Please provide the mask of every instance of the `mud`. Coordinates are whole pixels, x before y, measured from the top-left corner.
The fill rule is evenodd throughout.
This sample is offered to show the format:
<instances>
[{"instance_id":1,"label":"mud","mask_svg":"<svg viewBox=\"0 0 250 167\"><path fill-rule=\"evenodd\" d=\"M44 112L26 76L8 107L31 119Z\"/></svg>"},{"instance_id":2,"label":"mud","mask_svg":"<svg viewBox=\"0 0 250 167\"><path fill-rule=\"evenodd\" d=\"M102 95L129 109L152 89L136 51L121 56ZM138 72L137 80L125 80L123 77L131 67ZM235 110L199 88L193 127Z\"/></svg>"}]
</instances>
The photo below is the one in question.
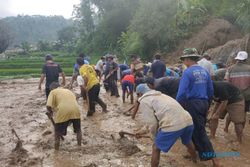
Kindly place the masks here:
<instances>
[{"instance_id":1,"label":"mud","mask_svg":"<svg viewBox=\"0 0 250 167\"><path fill-rule=\"evenodd\" d=\"M118 132L122 130L132 133L139 128L141 123L123 114L126 111L132 106L128 103L123 104L121 98L111 97L101 88L101 96L108 105L109 113L102 113L99 105L96 112L92 118L86 118L86 102L83 102L81 97L78 101L81 108L81 122L83 137L82 146L78 148L75 133L74 135L72 127L69 127L67 135L61 143L60 151L54 151L54 135L53 126L45 114L46 110L45 105L45 94L37 89L38 79L19 79L17 80L0 81L0 139L0 166L8 166L13 167L15 166L60 167L150 167L151 149L152 141L148 138L142 138L138 139L128 136L115 141L112 139L111 135L118 135ZM233 166L247 167L250 166L250 126L247 124L244 131L243 145L234 145L236 138L234 132L233 125L230 126L229 133L225 134L223 130L224 125L224 121L220 121L219 128L216 137L212 142L216 151L221 152L232 151L236 150L240 152L240 157L232 157L220 158L223 165L228 167ZM182 158L187 154L186 149L182 146L180 140L167 154L162 154L160 167L208 167L212 166L212 162L200 162L193 164L190 160ZM14 151L18 139L12 134L10 124L15 130L22 141L22 146L27 152ZM79 93L77 86L73 92Z\"/></svg>"}]
</instances>

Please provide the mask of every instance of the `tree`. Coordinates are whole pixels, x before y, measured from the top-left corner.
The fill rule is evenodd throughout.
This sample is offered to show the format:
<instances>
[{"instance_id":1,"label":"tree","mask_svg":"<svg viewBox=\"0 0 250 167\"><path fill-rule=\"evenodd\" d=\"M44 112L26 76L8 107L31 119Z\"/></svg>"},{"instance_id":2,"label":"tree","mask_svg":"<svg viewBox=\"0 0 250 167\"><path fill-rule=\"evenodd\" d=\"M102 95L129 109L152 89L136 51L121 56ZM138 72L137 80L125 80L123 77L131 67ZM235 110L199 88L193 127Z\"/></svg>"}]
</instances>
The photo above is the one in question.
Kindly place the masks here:
<instances>
[{"instance_id":1,"label":"tree","mask_svg":"<svg viewBox=\"0 0 250 167\"><path fill-rule=\"evenodd\" d=\"M30 44L34 44L41 40L44 41L52 41L57 40L57 34L58 30L63 29L61 28L72 26L73 24L72 20L67 20L61 16L37 16L39 15L31 16L26 16L20 15L16 17L9 17L3 18L3 19L9 26L14 35L13 44L15 45L19 45L24 41L26 41L30 43Z\"/></svg>"},{"instance_id":2,"label":"tree","mask_svg":"<svg viewBox=\"0 0 250 167\"><path fill-rule=\"evenodd\" d=\"M12 39L10 30L7 24L2 20L0 20L0 53L2 53L8 48L11 43L11 41Z\"/></svg>"},{"instance_id":3,"label":"tree","mask_svg":"<svg viewBox=\"0 0 250 167\"><path fill-rule=\"evenodd\" d=\"M37 45L37 49L41 51L47 51L51 50L51 45L48 41L44 41L40 40L41 41L38 41Z\"/></svg>"},{"instance_id":4,"label":"tree","mask_svg":"<svg viewBox=\"0 0 250 167\"><path fill-rule=\"evenodd\" d=\"M163 50L165 46L168 46L165 51L170 51L169 47L170 48L174 48L172 46L174 42L175 36L175 30L172 26L175 20L175 16L177 12L177 4L176 0L140 0L140 5L136 13L131 22L129 29L132 32L137 32L141 37L144 42L144 52L142 56L149 58L153 55L155 51Z\"/></svg>"},{"instance_id":5,"label":"tree","mask_svg":"<svg viewBox=\"0 0 250 167\"><path fill-rule=\"evenodd\" d=\"M73 42L73 41L76 37L76 35L74 27L66 27L58 31L57 36L58 34L58 40L63 43L72 42Z\"/></svg>"},{"instance_id":6,"label":"tree","mask_svg":"<svg viewBox=\"0 0 250 167\"><path fill-rule=\"evenodd\" d=\"M23 53L26 54L30 51L31 47L29 43L27 42L22 42L20 47L21 47L22 50L23 48Z\"/></svg>"},{"instance_id":7,"label":"tree","mask_svg":"<svg viewBox=\"0 0 250 167\"><path fill-rule=\"evenodd\" d=\"M77 44L79 44L78 48L84 47L88 53L102 54L106 52L112 52L118 48L117 42L120 37L122 32L126 31L135 12L138 5L139 0L125 0L127 1L121 0L82 0L80 5L76 9L76 19L79 30L81 37Z\"/></svg>"}]
</instances>

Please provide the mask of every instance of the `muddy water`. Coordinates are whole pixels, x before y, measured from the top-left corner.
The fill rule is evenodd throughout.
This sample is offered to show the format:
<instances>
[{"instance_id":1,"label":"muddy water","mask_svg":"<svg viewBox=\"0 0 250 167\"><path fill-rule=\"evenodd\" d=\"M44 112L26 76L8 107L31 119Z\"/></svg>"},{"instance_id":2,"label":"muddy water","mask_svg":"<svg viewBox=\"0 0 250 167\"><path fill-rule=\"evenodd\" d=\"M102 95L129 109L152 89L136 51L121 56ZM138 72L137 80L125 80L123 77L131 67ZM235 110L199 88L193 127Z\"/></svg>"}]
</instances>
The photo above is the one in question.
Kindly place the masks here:
<instances>
[{"instance_id":1,"label":"muddy water","mask_svg":"<svg viewBox=\"0 0 250 167\"><path fill-rule=\"evenodd\" d=\"M45 100L44 93L37 90L38 79L21 79L0 82L0 140L0 166L18 166L79 167L114 167L147 167L150 163L152 141L149 139L135 139L131 137L120 139L117 133L121 130L132 132L140 127L137 122L122 114L122 112L126 111L131 105L127 103L123 105L120 98L110 97L102 88L101 96L108 105L109 113L102 113L100 107L97 107L97 111L92 118L86 118L86 103L80 99L78 101L82 111L82 120L83 146L77 147L76 137L73 132L72 127L68 128L68 134L62 142L59 153L53 150L53 128L45 113ZM246 125L243 144L239 147L233 143L236 140L232 124L230 127L229 133L225 134L223 130L224 121L221 121L219 127L216 138L212 141L216 151L221 152L236 151L240 152L240 157L233 157L221 158L222 164L231 167L235 166L246 167L250 166L250 125ZM184 166L197 167L207 167L212 166L211 162L199 162L195 164L182 157L187 154L185 149L178 140L168 154L162 154L160 167L180 167ZM23 148L27 150L27 154L12 151L16 145L17 139L11 132L11 128L14 128L21 139L23 144ZM74 92L79 93L79 90L75 87ZM113 140L111 136L115 136L117 140Z\"/></svg>"}]
</instances>

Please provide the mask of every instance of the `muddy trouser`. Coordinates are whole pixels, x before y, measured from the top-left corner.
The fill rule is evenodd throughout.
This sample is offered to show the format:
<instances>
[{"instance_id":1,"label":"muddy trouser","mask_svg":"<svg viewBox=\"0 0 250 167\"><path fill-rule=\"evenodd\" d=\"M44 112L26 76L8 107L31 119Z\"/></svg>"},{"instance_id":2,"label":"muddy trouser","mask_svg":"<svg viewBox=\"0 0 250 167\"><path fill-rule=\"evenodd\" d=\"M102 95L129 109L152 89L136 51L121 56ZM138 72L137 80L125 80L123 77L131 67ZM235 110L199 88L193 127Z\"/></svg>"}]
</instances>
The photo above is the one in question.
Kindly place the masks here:
<instances>
[{"instance_id":1,"label":"muddy trouser","mask_svg":"<svg viewBox=\"0 0 250 167\"><path fill-rule=\"evenodd\" d=\"M89 104L89 109L88 114L93 114L95 111L95 102L97 102L102 108L106 108L106 104L99 98L100 86L100 84L98 84L94 85L88 92Z\"/></svg>"},{"instance_id":2,"label":"muddy trouser","mask_svg":"<svg viewBox=\"0 0 250 167\"><path fill-rule=\"evenodd\" d=\"M46 96L46 98L47 100L50 92L50 88L47 88L46 86L45 90Z\"/></svg>"},{"instance_id":3,"label":"muddy trouser","mask_svg":"<svg viewBox=\"0 0 250 167\"><path fill-rule=\"evenodd\" d=\"M185 104L185 109L189 112L192 117L194 125L194 129L192 139L196 149L198 151L200 159L204 161L204 160L208 160L214 157L215 154L214 153L213 147L207 135L205 128L206 122L206 118L208 110L209 105L207 100L193 99L189 99ZM212 156L207 156L210 155Z\"/></svg>"},{"instance_id":4,"label":"muddy trouser","mask_svg":"<svg viewBox=\"0 0 250 167\"><path fill-rule=\"evenodd\" d=\"M245 102L245 110L246 112L250 112L250 100L246 101Z\"/></svg>"},{"instance_id":5,"label":"muddy trouser","mask_svg":"<svg viewBox=\"0 0 250 167\"><path fill-rule=\"evenodd\" d=\"M111 92L111 96L114 95L116 96L119 95L118 91L116 78L113 76L115 75L111 76L110 77L108 80L109 88Z\"/></svg>"}]
</instances>

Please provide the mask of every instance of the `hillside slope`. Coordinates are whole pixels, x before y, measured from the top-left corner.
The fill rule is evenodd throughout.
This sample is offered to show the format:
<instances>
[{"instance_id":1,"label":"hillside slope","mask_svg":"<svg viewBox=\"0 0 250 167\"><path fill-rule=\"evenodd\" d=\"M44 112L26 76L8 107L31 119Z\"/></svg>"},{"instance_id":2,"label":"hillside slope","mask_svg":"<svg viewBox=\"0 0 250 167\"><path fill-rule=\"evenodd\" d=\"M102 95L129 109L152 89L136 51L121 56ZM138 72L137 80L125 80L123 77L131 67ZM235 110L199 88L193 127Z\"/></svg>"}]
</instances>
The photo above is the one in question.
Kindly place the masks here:
<instances>
[{"instance_id":1,"label":"hillside slope","mask_svg":"<svg viewBox=\"0 0 250 167\"><path fill-rule=\"evenodd\" d=\"M35 43L39 41L40 40L53 41L57 39L57 32L63 28L70 26L74 23L73 22L64 18L61 16L42 16L38 15L32 16L20 16L20 15L16 17L8 17L1 20L3 20L8 24L12 33L13 38L13 42L12 45L18 45L22 43L22 42Z\"/></svg>"}]
</instances>

